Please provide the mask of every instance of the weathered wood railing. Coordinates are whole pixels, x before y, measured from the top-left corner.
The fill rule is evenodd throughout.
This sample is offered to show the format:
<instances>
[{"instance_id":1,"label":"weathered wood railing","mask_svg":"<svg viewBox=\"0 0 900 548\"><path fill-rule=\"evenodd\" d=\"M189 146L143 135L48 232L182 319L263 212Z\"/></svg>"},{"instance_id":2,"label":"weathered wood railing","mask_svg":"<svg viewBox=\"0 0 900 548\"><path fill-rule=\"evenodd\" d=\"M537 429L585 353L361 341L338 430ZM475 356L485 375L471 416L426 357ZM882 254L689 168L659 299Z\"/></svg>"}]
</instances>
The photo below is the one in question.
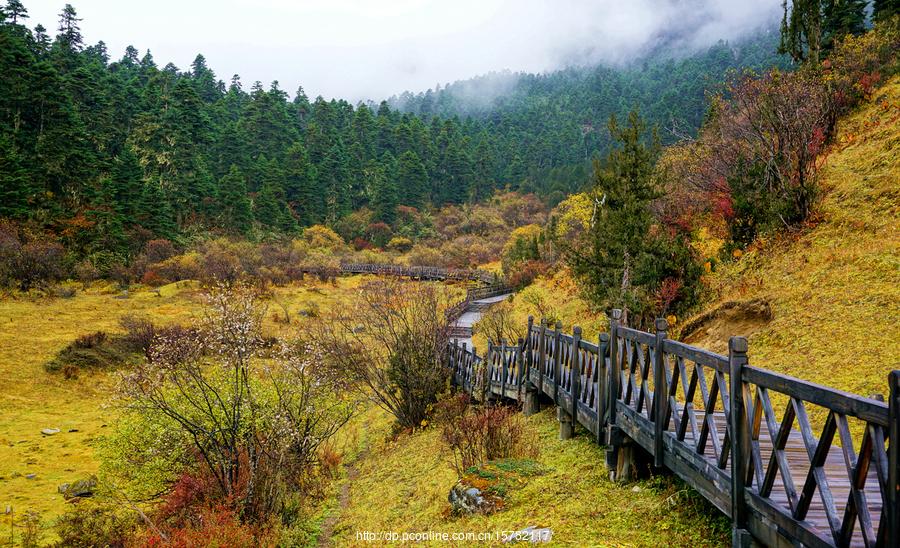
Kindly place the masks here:
<instances>
[{"instance_id":1,"label":"weathered wood railing","mask_svg":"<svg viewBox=\"0 0 900 548\"><path fill-rule=\"evenodd\" d=\"M476 281L488 284L497 282L497 276L493 273L478 269L459 269L428 266L409 266L386 264L343 263L340 267L340 272L347 274L366 274L387 275L432 280Z\"/></svg>"},{"instance_id":2,"label":"weathered wood railing","mask_svg":"<svg viewBox=\"0 0 900 548\"><path fill-rule=\"evenodd\" d=\"M492 297L508 294L513 292L513 288L503 283L494 283L488 286L480 287L468 288L464 299L448 308L445 314L449 323L455 322L470 306L475 301Z\"/></svg>"},{"instance_id":3,"label":"weathered wood railing","mask_svg":"<svg viewBox=\"0 0 900 548\"><path fill-rule=\"evenodd\" d=\"M571 437L577 423L607 449L607 464L614 476L627 476L638 450L651 457L653 467L671 469L732 520L734 546L746 546L753 542L776 546L900 546L900 370L889 376L889 401L866 398L749 365L746 338L732 337L728 357L667 338L666 320L657 320L654 334L622 326L618 310L610 314L610 329L594 342L583 340L580 328L574 327L572 335L564 334L559 323L553 328L529 319L526 337L514 345L490 343L483 359L472 349L451 342L449 362L455 384L483 401L505 398L522 402L527 413L536 411L542 399L557 406L561 438ZM813 425L822 428L817 437Z\"/></svg>"}]
</instances>

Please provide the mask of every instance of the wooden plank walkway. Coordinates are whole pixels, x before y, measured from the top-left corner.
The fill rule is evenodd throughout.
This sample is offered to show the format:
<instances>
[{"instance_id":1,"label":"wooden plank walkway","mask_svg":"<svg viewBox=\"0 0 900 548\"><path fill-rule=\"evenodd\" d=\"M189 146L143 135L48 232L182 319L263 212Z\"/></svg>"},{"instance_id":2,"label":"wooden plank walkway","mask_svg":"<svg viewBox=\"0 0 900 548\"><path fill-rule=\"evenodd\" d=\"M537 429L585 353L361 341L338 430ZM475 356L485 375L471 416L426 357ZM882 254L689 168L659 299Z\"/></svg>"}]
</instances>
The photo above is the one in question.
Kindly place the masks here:
<instances>
[{"instance_id":1,"label":"wooden plank walkway","mask_svg":"<svg viewBox=\"0 0 900 548\"><path fill-rule=\"evenodd\" d=\"M727 357L666 338L666 321L657 320L655 334L619 326L619 311L612 311L609 333L602 334L596 343L584 341L577 326L571 335L563 334L560 323L553 328L529 320L526 338L516 344L490 343L485 357L452 342L447 355L455 384L483 401L509 399L522 402L526 412L534 412L542 400L558 407L561 437L571 437L575 424L580 424L599 442L607 446L607 464L613 475L625 475L634 467L637 450L648 456L654 467L670 469L733 520L733 545L900 547L900 508L897 497L900 486L900 370L889 376L889 402L861 397L749 365L746 339L733 337Z\"/></svg>"}]
</instances>

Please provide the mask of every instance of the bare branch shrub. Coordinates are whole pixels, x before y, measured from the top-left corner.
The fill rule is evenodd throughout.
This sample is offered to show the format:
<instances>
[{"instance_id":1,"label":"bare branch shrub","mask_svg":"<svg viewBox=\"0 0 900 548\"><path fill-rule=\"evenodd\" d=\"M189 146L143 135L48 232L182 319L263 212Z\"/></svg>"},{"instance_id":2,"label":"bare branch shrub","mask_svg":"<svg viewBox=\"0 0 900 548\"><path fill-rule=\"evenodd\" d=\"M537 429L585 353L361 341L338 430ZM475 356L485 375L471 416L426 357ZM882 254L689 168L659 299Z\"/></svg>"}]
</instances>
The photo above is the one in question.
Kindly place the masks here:
<instances>
[{"instance_id":1,"label":"bare branch shrub","mask_svg":"<svg viewBox=\"0 0 900 548\"><path fill-rule=\"evenodd\" d=\"M319 360L307 346L270 340L262 336L261 326L265 311L253 290L239 283L228 287L219 285L208 294L208 309L199 329L158 329L149 348L149 357L122 380L121 389L128 421L139 426L122 429L119 441L119 459L125 462L119 469L127 479L140 481L134 467L157 465L169 473L162 481L160 494L168 493L186 481L206 485L204 500L226 505L247 521L257 521L279 510L291 485L296 487L315 465L319 447L347 421L353 408L341 397L316 365ZM136 338L147 336L147 327L135 321Z\"/></svg>"},{"instance_id":2,"label":"bare branch shrub","mask_svg":"<svg viewBox=\"0 0 900 548\"><path fill-rule=\"evenodd\" d=\"M519 329L519 324L515 320L513 316L513 307L511 301L503 301L492 306L483 312L481 318L473 326L475 333L483 335L489 340L499 344L502 341L508 341L515 342L523 334Z\"/></svg>"},{"instance_id":3,"label":"bare branch shrub","mask_svg":"<svg viewBox=\"0 0 900 548\"><path fill-rule=\"evenodd\" d=\"M429 407L437 401L437 396L448 386L449 370L445 358L449 331L445 315L449 295L440 285L411 282L395 279L375 281L362 286L354 303L324 318L312 328L312 337L327 366L350 387L394 415L401 428L418 428L427 417Z\"/></svg>"},{"instance_id":4,"label":"bare branch shrub","mask_svg":"<svg viewBox=\"0 0 900 548\"><path fill-rule=\"evenodd\" d=\"M536 457L536 444L523 428L521 415L515 407L496 405L478 407L472 406L469 394L461 393L443 400L437 404L435 412L436 420L441 426L441 438L453 454L453 465L459 476L463 475L468 468L480 467L493 460L515 457Z\"/></svg>"}]
</instances>

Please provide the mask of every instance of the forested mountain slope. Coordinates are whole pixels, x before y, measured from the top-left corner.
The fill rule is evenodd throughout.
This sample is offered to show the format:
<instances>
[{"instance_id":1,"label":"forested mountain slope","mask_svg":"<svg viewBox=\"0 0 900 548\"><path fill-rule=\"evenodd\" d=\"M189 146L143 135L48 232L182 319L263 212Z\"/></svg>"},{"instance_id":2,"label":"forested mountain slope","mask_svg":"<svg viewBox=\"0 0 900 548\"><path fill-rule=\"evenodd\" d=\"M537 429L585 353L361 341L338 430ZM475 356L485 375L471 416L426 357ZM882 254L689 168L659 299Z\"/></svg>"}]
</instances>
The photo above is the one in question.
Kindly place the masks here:
<instances>
[{"instance_id":1,"label":"forested mountain slope","mask_svg":"<svg viewBox=\"0 0 900 548\"><path fill-rule=\"evenodd\" d=\"M509 181L525 180L525 188L544 194L557 192L555 201L578 188L587 161L594 155L604 155L609 149L612 141L605 125L612 114L622 119L636 106L650 126L659 126L662 144L669 144L686 135L693 135L702 122L708 106L708 93L718 91L730 72L749 70L760 71L776 66L787 66L786 58L776 54L778 43L777 31L762 29L757 33L734 42L721 41L705 50L677 57L662 46L643 59L624 67L599 66L570 68L545 74L500 72L454 83L418 94L406 93L388 100L392 107L424 117L471 116L491 134L503 135L518 145L506 159Z\"/></svg>"},{"instance_id":2,"label":"forested mountain slope","mask_svg":"<svg viewBox=\"0 0 900 548\"><path fill-rule=\"evenodd\" d=\"M244 85L237 74L224 83L199 54L187 70L160 62L130 46L122 57L108 51L103 41L88 46L74 8L65 6L55 38L39 25L30 30L27 9L17 0L3 9L0 21L0 215L63 236L65 248L77 257L112 252L117 261L129 258L150 238L181 240L210 231L239 236L296 232L297 227L334 222L365 206L374 211L374 220L392 224L399 204L418 208L479 200L506 186L537 192L556 201L586 181L588 159L608 145L604 125L609 114L638 106L654 122L667 125L676 119L688 132L698 127L704 111L704 91L732 68L766 66L776 61L774 38L768 35L734 46L723 43L681 61L650 60L631 69L572 69L546 75L516 75L514 89L479 109L469 109L456 101L458 84L436 94L434 107L425 106L434 93L406 99L401 110L386 103L354 106L343 100L308 99L301 87L292 98L275 83Z\"/></svg>"}]
</instances>

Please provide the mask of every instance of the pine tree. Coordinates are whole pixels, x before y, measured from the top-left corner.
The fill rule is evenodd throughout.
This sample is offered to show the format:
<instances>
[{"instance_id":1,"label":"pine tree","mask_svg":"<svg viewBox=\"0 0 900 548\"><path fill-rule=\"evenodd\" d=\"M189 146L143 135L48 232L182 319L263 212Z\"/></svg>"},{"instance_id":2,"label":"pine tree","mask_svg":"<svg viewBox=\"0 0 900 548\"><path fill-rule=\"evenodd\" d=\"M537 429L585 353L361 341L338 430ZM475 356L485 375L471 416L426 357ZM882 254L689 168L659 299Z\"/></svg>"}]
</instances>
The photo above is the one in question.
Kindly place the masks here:
<instances>
[{"instance_id":1,"label":"pine tree","mask_svg":"<svg viewBox=\"0 0 900 548\"><path fill-rule=\"evenodd\" d=\"M285 194L288 202L296 214L301 225L307 226L321 222L324 211L324 193L318 184L316 168L310 161L306 150L302 143L297 141L287 151L285 161Z\"/></svg>"},{"instance_id":2,"label":"pine tree","mask_svg":"<svg viewBox=\"0 0 900 548\"><path fill-rule=\"evenodd\" d=\"M878 21L885 21L890 19L895 16L900 15L900 0L874 0L873 5L873 18Z\"/></svg>"},{"instance_id":3,"label":"pine tree","mask_svg":"<svg viewBox=\"0 0 900 548\"><path fill-rule=\"evenodd\" d=\"M364 171L367 185L370 190L371 200L370 204L373 211L375 220L384 222L390 225L395 221L398 202L398 191L394 173L394 166L396 162L390 153L386 152L379 162L371 161Z\"/></svg>"},{"instance_id":4,"label":"pine tree","mask_svg":"<svg viewBox=\"0 0 900 548\"><path fill-rule=\"evenodd\" d=\"M23 218L27 217L29 213L29 200L32 190L27 172L22 164L22 159L9 137L0 132L0 217Z\"/></svg>"},{"instance_id":5,"label":"pine tree","mask_svg":"<svg viewBox=\"0 0 900 548\"><path fill-rule=\"evenodd\" d=\"M426 168L415 152L407 151L399 157L396 179L400 203L419 208L425 205L429 198L428 193L429 180Z\"/></svg>"},{"instance_id":6,"label":"pine tree","mask_svg":"<svg viewBox=\"0 0 900 548\"><path fill-rule=\"evenodd\" d=\"M823 12L823 49L829 50L834 47L835 42L848 35L858 35L865 32L866 10L868 0L826 0Z\"/></svg>"},{"instance_id":7,"label":"pine tree","mask_svg":"<svg viewBox=\"0 0 900 548\"><path fill-rule=\"evenodd\" d=\"M791 0L791 8L788 7L788 0L783 0L783 9L784 13L781 30L781 42L779 48L779 53L785 53L789 55L797 62L809 61L815 65L819 64L819 56L821 48L822 32L821 0Z\"/></svg>"},{"instance_id":8,"label":"pine tree","mask_svg":"<svg viewBox=\"0 0 900 548\"><path fill-rule=\"evenodd\" d=\"M640 286L647 281L642 279L644 265L653 261L648 237L653 219L649 205L659 194L653 178L654 161L661 147L655 134L648 141L645 137L646 127L637 112L631 111L626 127L620 126L614 116L609 121L609 132L619 147L611 151L603 162L594 161L594 193L600 205L591 229L591 246L589 251L572 251L574 272L584 280L596 303L606 307L615 306L640 313L646 308L640 297Z\"/></svg>"},{"instance_id":9,"label":"pine tree","mask_svg":"<svg viewBox=\"0 0 900 548\"><path fill-rule=\"evenodd\" d=\"M20 0L8 0L7 4L1 11L5 14L7 19L14 25L23 24L20 20L28 19L27 10Z\"/></svg>"},{"instance_id":10,"label":"pine tree","mask_svg":"<svg viewBox=\"0 0 900 548\"><path fill-rule=\"evenodd\" d=\"M247 186L245 178L237 166L232 165L228 173L219 182L219 199L221 206L221 225L228 231L239 234L247 234L252 227L253 217L250 200L247 195Z\"/></svg>"}]
</instances>

